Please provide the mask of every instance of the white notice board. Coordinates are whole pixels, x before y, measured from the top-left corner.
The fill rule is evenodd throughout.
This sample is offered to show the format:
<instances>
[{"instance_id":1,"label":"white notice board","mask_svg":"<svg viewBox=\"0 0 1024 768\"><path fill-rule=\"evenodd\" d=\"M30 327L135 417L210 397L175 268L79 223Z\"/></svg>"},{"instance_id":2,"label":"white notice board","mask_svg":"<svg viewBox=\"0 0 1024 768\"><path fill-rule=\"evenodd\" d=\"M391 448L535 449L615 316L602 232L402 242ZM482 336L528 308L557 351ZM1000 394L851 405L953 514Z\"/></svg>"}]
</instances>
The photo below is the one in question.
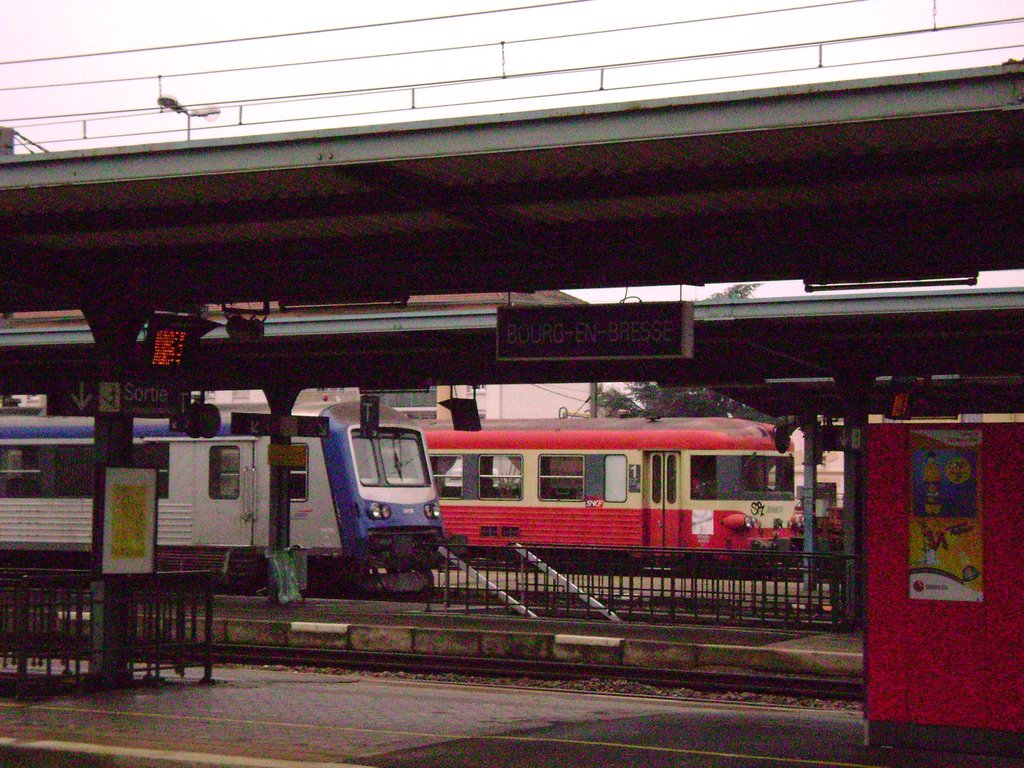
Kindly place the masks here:
<instances>
[{"instance_id":1,"label":"white notice board","mask_svg":"<svg viewBox=\"0 0 1024 768\"><path fill-rule=\"evenodd\" d=\"M157 469L148 469L108 467L105 472L103 562L103 574L152 573L155 569L155 556L157 504Z\"/></svg>"}]
</instances>

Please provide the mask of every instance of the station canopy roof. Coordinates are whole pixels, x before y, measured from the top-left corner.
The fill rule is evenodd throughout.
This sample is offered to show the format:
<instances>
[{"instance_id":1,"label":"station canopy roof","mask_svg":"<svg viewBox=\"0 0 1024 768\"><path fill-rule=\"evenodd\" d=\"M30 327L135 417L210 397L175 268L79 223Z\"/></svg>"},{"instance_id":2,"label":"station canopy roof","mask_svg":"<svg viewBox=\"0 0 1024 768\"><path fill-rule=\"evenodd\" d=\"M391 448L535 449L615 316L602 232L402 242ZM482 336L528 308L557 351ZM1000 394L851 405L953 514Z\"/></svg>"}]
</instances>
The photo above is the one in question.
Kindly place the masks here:
<instances>
[{"instance_id":1,"label":"station canopy roof","mask_svg":"<svg viewBox=\"0 0 1024 768\"><path fill-rule=\"evenodd\" d=\"M183 311L200 305L265 302L292 307L406 300L413 295L799 279L818 287L849 282L961 277L1024 266L1024 64L994 68L534 113L294 134L0 158L0 310L4 313L108 306ZM659 370L641 362L629 370L520 370L535 381L676 379L742 387L820 368L883 376L919 369L931 375L1008 377L1018 358L1006 338L1021 331L1018 309L963 314L932 309L910 318L759 318L716 325L715 339L737 336L702 373ZM333 376L340 385L409 363L335 360ZM459 355L483 367L464 374L454 362L433 380L488 381L486 359ZM230 358L204 372L209 381L235 379ZM5 349L2 369L10 383L22 372ZM327 375L310 361L309 383ZM783 356L763 351L785 346Z\"/></svg>"}]
</instances>

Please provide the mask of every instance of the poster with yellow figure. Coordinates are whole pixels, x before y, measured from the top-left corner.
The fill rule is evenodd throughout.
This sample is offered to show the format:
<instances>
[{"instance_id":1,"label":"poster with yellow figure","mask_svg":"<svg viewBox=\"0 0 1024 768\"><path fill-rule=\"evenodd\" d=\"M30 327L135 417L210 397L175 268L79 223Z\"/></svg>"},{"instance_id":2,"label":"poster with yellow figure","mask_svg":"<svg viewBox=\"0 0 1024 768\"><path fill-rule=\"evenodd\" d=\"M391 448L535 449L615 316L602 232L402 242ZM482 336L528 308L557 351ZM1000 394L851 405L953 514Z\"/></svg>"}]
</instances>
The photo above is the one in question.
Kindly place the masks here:
<instances>
[{"instance_id":1,"label":"poster with yellow figure","mask_svg":"<svg viewBox=\"0 0 1024 768\"><path fill-rule=\"evenodd\" d=\"M113 502L112 507L108 512L113 518L111 529L112 534L111 551L114 558L133 558L144 557L146 550L146 485L137 485L121 484L114 487L111 494Z\"/></svg>"},{"instance_id":2,"label":"poster with yellow figure","mask_svg":"<svg viewBox=\"0 0 1024 768\"><path fill-rule=\"evenodd\" d=\"M979 430L910 431L911 465L911 481L909 555L909 595L911 599L979 602L983 600L982 489L979 456L982 435Z\"/></svg>"},{"instance_id":3,"label":"poster with yellow figure","mask_svg":"<svg viewBox=\"0 0 1024 768\"><path fill-rule=\"evenodd\" d=\"M157 508L156 503L156 469L146 469L108 467L105 472L104 503L103 573L148 573L154 571Z\"/></svg>"}]
</instances>

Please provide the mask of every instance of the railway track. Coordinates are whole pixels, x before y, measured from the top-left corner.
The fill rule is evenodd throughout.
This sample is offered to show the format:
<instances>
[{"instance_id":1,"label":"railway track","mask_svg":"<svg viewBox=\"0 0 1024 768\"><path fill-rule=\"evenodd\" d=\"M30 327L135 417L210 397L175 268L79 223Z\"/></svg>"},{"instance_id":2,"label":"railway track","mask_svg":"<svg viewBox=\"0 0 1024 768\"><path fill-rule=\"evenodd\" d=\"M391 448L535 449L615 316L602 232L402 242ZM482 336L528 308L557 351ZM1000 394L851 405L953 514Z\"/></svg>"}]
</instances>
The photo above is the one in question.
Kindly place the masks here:
<instances>
[{"instance_id":1,"label":"railway track","mask_svg":"<svg viewBox=\"0 0 1024 768\"><path fill-rule=\"evenodd\" d=\"M513 677L549 681L570 681L593 680L626 681L656 688L683 688L695 691L717 693L740 693L808 699L851 702L862 701L864 693L862 681L838 678L729 671L666 670L514 659L351 651L331 649L293 648L274 646L218 645L213 646L214 664L264 665L335 670L351 670L371 672L401 672L422 675L433 675L505 678Z\"/></svg>"}]
</instances>

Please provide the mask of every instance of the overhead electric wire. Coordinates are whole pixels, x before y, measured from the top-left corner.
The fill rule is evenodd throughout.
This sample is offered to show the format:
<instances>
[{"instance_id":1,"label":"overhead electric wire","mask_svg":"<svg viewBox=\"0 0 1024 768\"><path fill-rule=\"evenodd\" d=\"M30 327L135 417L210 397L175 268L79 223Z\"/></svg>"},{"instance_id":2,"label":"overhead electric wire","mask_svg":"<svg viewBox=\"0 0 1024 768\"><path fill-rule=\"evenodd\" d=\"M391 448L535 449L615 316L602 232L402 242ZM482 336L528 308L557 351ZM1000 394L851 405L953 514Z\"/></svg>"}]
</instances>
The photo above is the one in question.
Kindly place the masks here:
<instances>
[{"instance_id":1,"label":"overhead electric wire","mask_svg":"<svg viewBox=\"0 0 1024 768\"><path fill-rule=\"evenodd\" d=\"M59 61L152 52L267 40L379 28L474 17L546 8L592 2L594 0L555 0L554 2L536 3L528 5L482 11L475 11L412 19L404 19L387 22L378 22L342 27L236 38L125 49L6 61L0 61L0 66L36 63L50 63Z\"/></svg>"},{"instance_id":2,"label":"overhead electric wire","mask_svg":"<svg viewBox=\"0 0 1024 768\"><path fill-rule=\"evenodd\" d=\"M707 16L686 20L633 25L508 40L483 42L452 46L415 49L337 58L181 72L168 74L162 73L127 77L11 86L0 86L0 92L51 88L138 82L162 76L168 79L224 74L370 60L502 46L512 46L566 40L601 35L635 32L719 21L738 20L814 8L831 7L856 3L863 0L832 0L805 6L796 6L734 14ZM197 45L208 45L267 40L299 34L323 34L386 26L399 23L408 24L427 22L450 17L426 17L428 18L295 33L288 33L205 43L173 45L149 49L145 48L105 53L83 54L79 56L99 56L123 53L137 53ZM530 10L562 4L553 3L539 6L526 6L501 11ZM50 61L51 58L0 63L0 65ZM594 0L567 0L567 2L591 2ZM78 55L57 57L52 62Z\"/></svg>"},{"instance_id":3,"label":"overhead electric wire","mask_svg":"<svg viewBox=\"0 0 1024 768\"><path fill-rule=\"evenodd\" d=\"M951 32L1021 23L1024 17L953 24L936 30L932 25L915 29L776 46L740 49L688 56L640 59L607 65L552 68L445 80L423 80L385 86L237 99L215 99L201 103L239 109L238 123L214 125L209 130L354 117L369 114L387 114L418 109L442 109L494 103L556 98L600 91L605 92L758 76L786 74L822 68L820 61L816 67L798 66L727 75L713 74L703 77L607 86L602 74L623 69L784 51L930 34L935 31ZM109 85L142 81L241 73L304 66L317 66L478 49L553 42L575 38L646 30L851 4L862 0L836 0L752 12L557 34L506 41L425 48L336 58L205 70L167 75L152 75L74 82L0 87L0 92L87 85ZM586 73L602 73L599 86L563 89L553 92L457 100L424 106L415 104L416 93L445 87ZM355 96L410 92L410 106L335 113L331 114L243 121L242 110L249 107L291 104ZM82 123L82 136L47 140L51 143L176 133L182 129L86 136L86 124L158 114L161 110L150 107L111 109L86 112L1 118L22 128ZM492 10L311 31L137 49L0 63L0 65L171 49L345 31L570 5L593 0L567 0ZM971 54L986 51L1014 50L1021 46L1003 45L962 50L869 59L835 66L858 66L887 62Z\"/></svg>"},{"instance_id":4,"label":"overhead electric wire","mask_svg":"<svg viewBox=\"0 0 1024 768\"><path fill-rule=\"evenodd\" d=\"M770 47L739 49L681 57L642 59L610 65L538 70L502 76L488 75L450 80L430 80L410 81L388 86L299 93L268 97L252 97L244 99L214 99L202 104L216 104L222 108L287 104L350 96L385 94L482 83L492 81L609 71L654 65L717 59L760 53L770 53L807 48L910 36L931 33L930 28L857 37L835 38L823 41ZM609 91L749 77L750 72L732 75L714 74L704 77L645 83L641 85L612 86L602 83L600 87L520 96L501 95L493 98L451 102L442 106L451 107L572 95L596 90ZM7 122L18 123L23 127L34 127L102 119L112 119L159 113L159 109L147 107L98 110L100 111L2 118ZM889 56L861 61L847 66L858 66L910 59L923 59L990 51L1011 50L1022 46L1007 45L898 57ZM394 112L403 110L386 109L365 113L352 113L243 123L253 125L291 122L351 115ZM1024 17L1015 19L942 28L949 31L1022 22ZM755 74L761 75L775 75L823 68L819 65L765 70ZM325 61L355 61L386 56L410 55L406 53L394 53ZM262 65L258 67L227 70L223 72L244 71L294 65ZM544 41L559 39L562 35L529 39ZM492 43L464 47L483 47L496 45ZM430 52L450 49L425 49Z\"/></svg>"}]
</instances>

